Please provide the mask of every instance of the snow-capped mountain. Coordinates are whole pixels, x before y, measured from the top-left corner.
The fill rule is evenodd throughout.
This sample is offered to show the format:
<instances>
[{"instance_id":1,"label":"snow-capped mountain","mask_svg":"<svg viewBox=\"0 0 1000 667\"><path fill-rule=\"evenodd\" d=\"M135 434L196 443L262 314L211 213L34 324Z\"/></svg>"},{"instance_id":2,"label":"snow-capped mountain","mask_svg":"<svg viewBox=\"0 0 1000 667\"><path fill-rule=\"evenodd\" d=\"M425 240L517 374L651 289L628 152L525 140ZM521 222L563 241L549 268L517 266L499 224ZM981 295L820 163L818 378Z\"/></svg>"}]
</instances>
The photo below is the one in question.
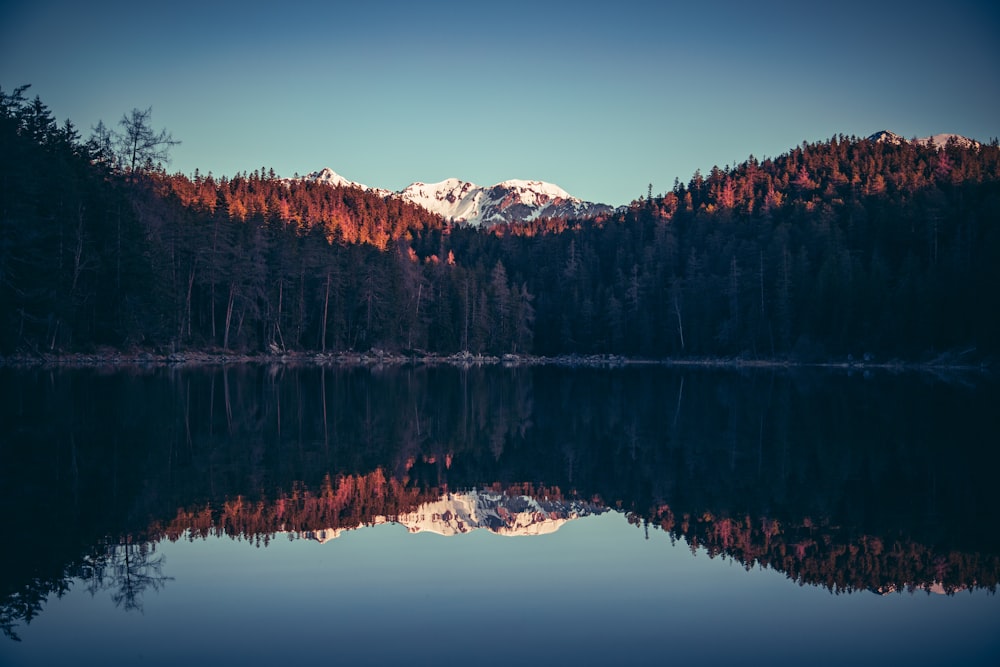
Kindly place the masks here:
<instances>
[{"instance_id":1,"label":"snow-capped mountain","mask_svg":"<svg viewBox=\"0 0 1000 667\"><path fill-rule=\"evenodd\" d=\"M333 186L352 187L375 192L383 196L388 196L394 194L391 190L370 187L364 184L349 180L329 168L325 168L319 171L312 172L303 177L302 180L311 181Z\"/></svg>"},{"instance_id":2,"label":"snow-capped mountain","mask_svg":"<svg viewBox=\"0 0 1000 667\"><path fill-rule=\"evenodd\" d=\"M439 183L429 184L418 182L413 183L400 192L400 196L445 218L454 221L469 221L478 218L483 198L483 189L470 182L462 181L456 178L450 178Z\"/></svg>"},{"instance_id":3,"label":"snow-capped mountain","mask_svg":"<svg viewBox=\"0 0 1000 667\"><path fill-rule=\"evenodd\" d=\"M452 536L482 529L504 536L529 536L553 533L567 522L581 517L600 514L607 511L606 507L585 501L539 499L524 495L512 496L497 492L473 490L469 492L447 494L438 500L423 504L413 511L394 517L377 516L370 522L375 525L394 522L405 526L410 533L428 532L446 536ZM324 529L301 533L302 537L323 543L341 536L344 529Z\"/></svg>"},{"instance_id":4,"label":"snow-capped mountain","mask_svg":"<svg viewBox=\"0 0 1000 667\"><path fill-rule=\"evenodd\" d=\"M906 141L903 137L887 130L883 130L873 134L868 137L868 140L877 143L887 143L893 145L900 145Z\"/></svg>"},{"instance_id":5,"label":"snow-capped mountain","mask_svg":"<svg viewBox=\"0 0 1000 667\"><path fill-rule=\"evenodd\" d=\"M957 144L964 148L974 148L978 149L981 145L980 142L970 139L961 135L946 133L942 133L927 137L917 138L911 141L918 144L932 146L939 149L944 148L949 141L954 139ZM888 143L894 145L898 145L908 142L904 137L887 130L883 130L868 137L868 140L880 143Z\"/></svg>"},{"instance_id":6,"label":"snow-capped mountain","mask_svg":"<svg viewBox=\"0 0 1000 667\"><path fill-rule=\"evenodd\" d=\"M980 142L971 139L961 135L955 134L945 133L917 139L917 143L924 144L929 144L939 148L944 148L949 141L954 140L958 146L965 148L972 148L977 149L981 146Z\"/></svg>"},{"instance_id":7,"label":"snow-capped mountain","mask_svg":"<svg viewBox=\"0 0 1000 667\"><path fill-rule=\"evenodd\" d=\"M384 197L396 196L428 209L450 221L476 225L490 225L507 222L528 221L543 217L583 218L611 212L612 206L582 201L555 185L541 181L509 180L487 187L454 178L431 184L416 182L397 192L371 187L347 179L328 168L307 175L302 179L336 186L355 187L374 192Z\"/></svg>"},{"instance_id":8,"label":"snow-capped mountain","mask_svg":"<svg viewBox=\"0 0 1000 667\"><path fill-rule=\"evenodd\" d=\"M555 185L541 181L510 180L486 187L452 178L438 183L429 184L417 182L412 184L399 193L401 197L430 210L453 222L464 222L474 225L489 225L507 222L535 220L540 217L555 217L574 218L591 217L613 211L611 206L582 201Z\"/></svg>"}]
</instances>

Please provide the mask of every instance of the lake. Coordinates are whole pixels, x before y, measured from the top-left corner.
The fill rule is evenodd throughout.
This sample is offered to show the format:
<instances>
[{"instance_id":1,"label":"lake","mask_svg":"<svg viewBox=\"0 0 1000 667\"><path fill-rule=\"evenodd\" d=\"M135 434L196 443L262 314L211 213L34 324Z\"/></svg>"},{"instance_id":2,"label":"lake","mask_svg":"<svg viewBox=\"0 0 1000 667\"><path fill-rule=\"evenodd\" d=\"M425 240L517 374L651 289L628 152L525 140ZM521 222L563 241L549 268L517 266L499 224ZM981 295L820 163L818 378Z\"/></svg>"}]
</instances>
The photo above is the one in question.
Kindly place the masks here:
<instances>
[{"instance_id":1,"label":"lake","mask_svg":"<svg viewBox=\"0 0 1000 667\"><path fill-rule=\"evenodd\" d=\"M317 660L349 664L529 663L658 665L684 661L702 664L1000 664L1000 500L997 489L1000 383L985 375L787 370L718 371L640 366L617 368L400 366L331 368L244 365L183 368L0 369L0 507L5 518L5 547L0 553L0 665L209 664L268 665Z\"/></svg>"}]
</instances>

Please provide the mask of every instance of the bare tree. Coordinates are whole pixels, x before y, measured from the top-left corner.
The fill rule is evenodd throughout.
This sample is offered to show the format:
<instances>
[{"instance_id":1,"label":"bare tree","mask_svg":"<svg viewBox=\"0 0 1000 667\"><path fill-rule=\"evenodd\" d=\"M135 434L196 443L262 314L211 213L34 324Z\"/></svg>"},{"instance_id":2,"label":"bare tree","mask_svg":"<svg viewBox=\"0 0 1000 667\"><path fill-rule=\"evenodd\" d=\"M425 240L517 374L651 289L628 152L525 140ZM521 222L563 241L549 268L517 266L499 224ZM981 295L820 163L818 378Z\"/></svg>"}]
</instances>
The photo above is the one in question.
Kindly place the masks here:
<instances>
[{"instance_id":1,"label":"bare tree","mask_svg":"<svg viewBox=\"0 0 1000 667\"><path fill-rule=\"evenodd\" d=\"M121 131L115 133L116 146L121 167L130 174L151 169L157 162L169 162L169 152L172 147L179 144L164 128L155 133L150 124L152 106L144 110L135 109L123 115L119 123Z\"/></svg>"}]
</instances>

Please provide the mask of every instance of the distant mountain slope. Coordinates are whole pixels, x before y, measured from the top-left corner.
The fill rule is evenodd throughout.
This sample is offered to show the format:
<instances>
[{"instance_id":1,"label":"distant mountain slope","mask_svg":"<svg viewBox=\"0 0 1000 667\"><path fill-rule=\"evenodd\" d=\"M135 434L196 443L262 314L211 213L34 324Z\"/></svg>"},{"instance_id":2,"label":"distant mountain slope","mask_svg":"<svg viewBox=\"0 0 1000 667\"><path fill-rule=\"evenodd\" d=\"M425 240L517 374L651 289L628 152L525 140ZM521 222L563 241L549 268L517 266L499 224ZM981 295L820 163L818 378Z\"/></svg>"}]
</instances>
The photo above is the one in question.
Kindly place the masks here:
<instances>
[{"instance_id":1,"label":"distant mountain slope","mask_svg":"<svg viewBox=\"0 0 1000 667\"><path fill-rule=\"evenodd\" d=\"M949 133L942 133L931 136L913 139L912 142L923 145L931 145L939 148L944 148L949 141L953 139L960 147L967 148L978 148L981 146L980 142L973 140L961 135ZM879 143L886 143L894 145L899 145L909 141L903 137L888 130L883 130L869 136L868 139Z\"/></svg>"},{"instance_id":2,"label":"distant mountain slope","mask_svg":"<svg viewBox=\"0 0 1000 667\"><path fill-rule=\"evenodd\" d=\"M337 187L352 187L367 191L371 191L384 196L388 196L394 194L391 190L370 187L367 185L347 179L341 175L329 168L325 168L319 171L311 172L302 179Z\"/></svg>"},{"instance_id":3,"label":"distant mountain slope","mask_svg":"<svg viewBox=\"0 0 1000 667\"><path fill-rule=\"evenodd\" d=\"M498 223L528 221L543 217L579 218L590 217L613 211L611 206L582 201L555 185L541 181L510 180L486 187L452 178L435 184L413 183L401 192L400 196L456 222L466 222L473 225L490 225Z\"/></svg>"},{"instance_id":4,"label":"distant mountain slope","mask_svg":"<svg viewBox=\"0 0 1000 667\"><path fill-rule=\"evenodd\" d=\"M535 180L509 180L487 187L454 178L435 183L415 182L398 192L372 187L346 179L330 168L307 174L303 179L337 186L354 187L377 193L384 197L396 196L416 204L453 222L460 222L475 226L487 226L501 223L530 221L541 217L562 218L585 218L613 212L609 205L583 201L553 184Z\"/></svg>"}]
</instances>

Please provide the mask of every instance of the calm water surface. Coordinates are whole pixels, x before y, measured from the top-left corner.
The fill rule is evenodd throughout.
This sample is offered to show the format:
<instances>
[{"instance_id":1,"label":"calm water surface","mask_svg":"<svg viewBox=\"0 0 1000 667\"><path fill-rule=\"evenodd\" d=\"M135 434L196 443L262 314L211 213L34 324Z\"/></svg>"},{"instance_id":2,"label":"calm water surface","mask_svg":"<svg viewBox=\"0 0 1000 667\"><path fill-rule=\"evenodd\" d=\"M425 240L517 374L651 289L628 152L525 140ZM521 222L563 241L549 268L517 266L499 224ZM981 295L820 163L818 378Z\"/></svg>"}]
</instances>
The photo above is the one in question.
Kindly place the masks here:
<instances>
[{"instance_id":1,"label":"calm water surface","mask_svg":"<svg viewBox=\"0 0 1000 667\"><path fill-rule=\"evenodd\" d=\"M599 370L528 368L271 369L251 366L230 369L0 372L0 458L0 501L6 522L0 572L0 665L267 664L320 660L353 664L437 664L459 660L505 665L541 661L575 664L664 664L681 660L710 664L998 664L1000 660L1000 538L997 534L998 386L990 379L821 374L680 372L654 368Z\"/></svg>"}]
</instances>

